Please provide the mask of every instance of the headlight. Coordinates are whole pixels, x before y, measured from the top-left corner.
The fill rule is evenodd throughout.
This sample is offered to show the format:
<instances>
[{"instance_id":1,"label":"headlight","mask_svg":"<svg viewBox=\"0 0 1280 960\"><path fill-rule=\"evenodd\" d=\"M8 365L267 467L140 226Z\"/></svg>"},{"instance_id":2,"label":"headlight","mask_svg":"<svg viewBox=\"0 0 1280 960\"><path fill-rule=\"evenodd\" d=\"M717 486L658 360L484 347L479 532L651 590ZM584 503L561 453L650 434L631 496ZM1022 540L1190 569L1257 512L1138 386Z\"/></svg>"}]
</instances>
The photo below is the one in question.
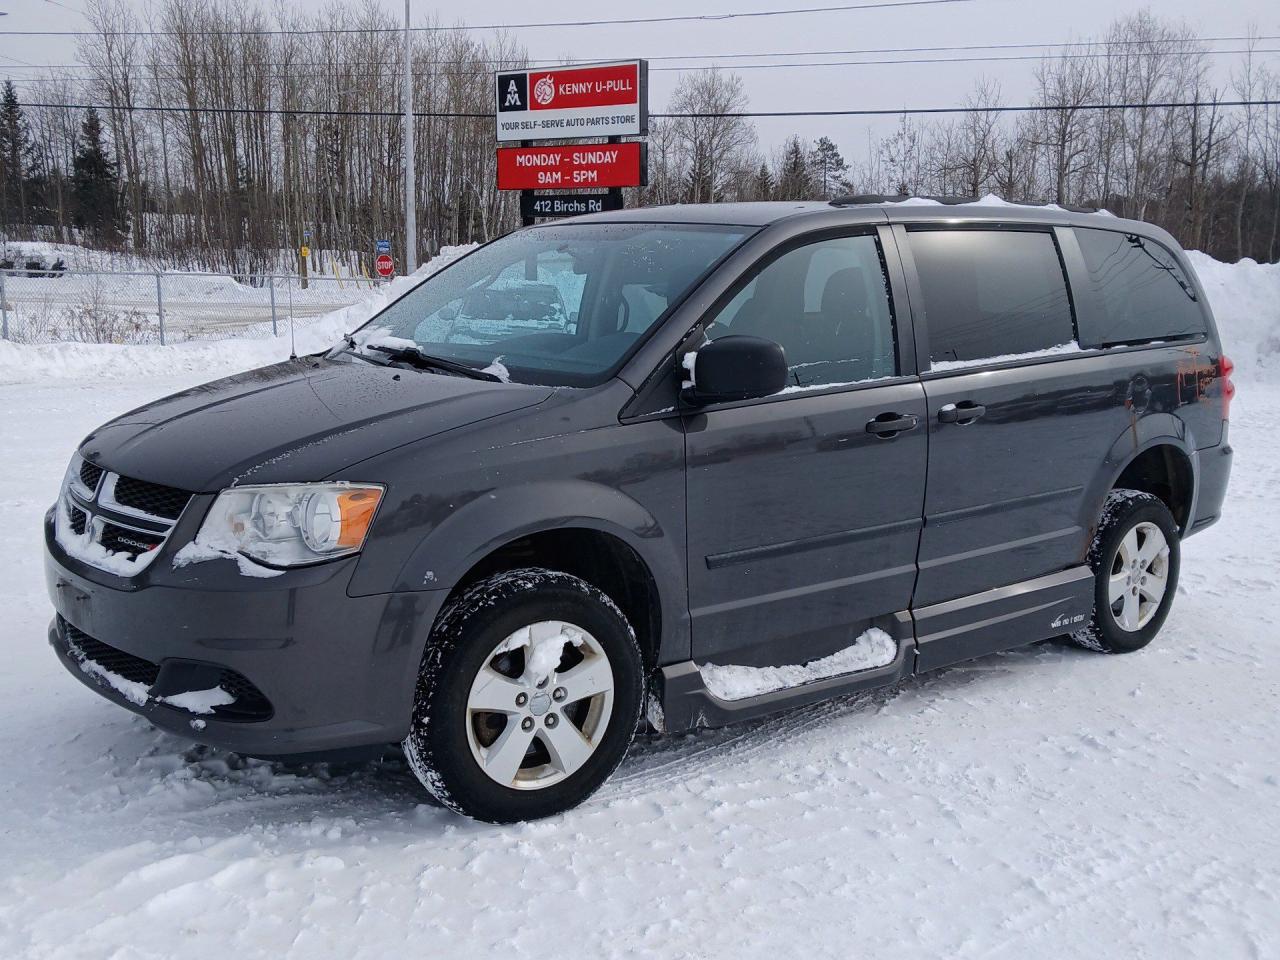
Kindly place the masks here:
<instances>
[{"instance_id":1,"label":"headlight","mask_svg":"<svg viewBox=\"0 0 1280 960\"><path fill-rule=\"evenodd\" d=\"M242 554L272 566L290 566L311 563L360 552L385 489L381 486L343 483L249 486L226 489L218 497L202 525L196 539L197 544Z\"/></svg>"}]
</instances>

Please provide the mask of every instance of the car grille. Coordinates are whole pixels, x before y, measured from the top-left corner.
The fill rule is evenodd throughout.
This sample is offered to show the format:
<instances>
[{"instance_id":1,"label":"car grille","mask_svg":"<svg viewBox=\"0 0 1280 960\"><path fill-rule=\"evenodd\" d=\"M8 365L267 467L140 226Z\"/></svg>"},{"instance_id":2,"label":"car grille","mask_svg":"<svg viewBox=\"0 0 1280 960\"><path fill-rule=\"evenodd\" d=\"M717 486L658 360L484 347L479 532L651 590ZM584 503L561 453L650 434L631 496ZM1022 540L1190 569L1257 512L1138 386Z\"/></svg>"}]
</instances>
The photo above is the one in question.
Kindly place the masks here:
<instances>
[{"instance_id":1,"label":"car grille","mask_svg":"<svg viewBox=\"0 0 1280 960\"><path fill-rule=\"evenodd\" d=\"M162 669L161 665L118 649L91 636L74 626L59 615L57 619L58 628L73 657L80 661L90 661L111 673L126 680L143 685L150 691L157 683ZM213 715L219 719L234 722L253 722L267 720L273 715L273 707L261 690L242 674L228 668L222 668L215 681L209 682L209 687L219 686L234 698L233 702L213 707ZM210 672L219 670L219 666L210 664L208 668Z\"/></svg>"},{"instance_id":2,"label":"car grille","mask_svg":"<svg viewBox=\"0 0 1280 960\"><path fill-rule=\"evenodd\" d=\"M133 557L157 549L165 540L165 534L151 533L117 525L108 521L102 521L98 542L111 552L126 553Z\"/></svg>"},{"instance_id":3,"label":"car grille","mask_svg":"<svg viewBox=\"0 0 1280 960\"><path fill-rule=\"evenodd\" d=\"M142 684L149 688L154 685L158 677L160 668L158 664L119 650L90 636L59 617L59 624L69 646L77 657L92 661L111 673L133 682Z\"/></svg>"},{"instance_id":4,"label":"car grille","mask_svg":"<svg viewBox=\"0 0 1280 960\"><path fill-rule=\"evenodd\" d=\"M79 472L80 480L89 491L96 491L99 481L104 473L104 469L87 461L82 461Z\"/></svg>"},{"instance_id":5,"label":"car grille","mask_svg":"<svg viewBox=\"0 0 1280 960\"><path fill-rule=\"evenodd\" d=\"M122 554L135 563L135 572L140 571L167 538L177 520L194 496L191 492L110 472L95 464L80 459L64 492L65 525L68 532L77 537L87 537L112 554ZM101 562L91 556L78 554L82 561L121 576L118 564Z\"/></svg>"},{"instance_id":6,"label":"car grille","mask_svg":"<svg viewBox=\"0 0 1280 960\"><path fill-rule=\"evenodd\" d=\"M235 698L232 703L214 707L214 714L223 720L259 721L271 718L273 708L265 695L250 681L240 673L229 669L222 672L218 685Z\"/></svg>"},{"instance_id":7,"label":"car grille","mask_svg":"<svg viewBox=\"0 0 1280 960\"><path fill-rule=\"evenodd\" d=\"M116 479L114 490L114 499L117 504L136 510L175 521L192 497L191 493L175 488L147 482L127 477L121 476Z\"/></svg>"}]
</instances>

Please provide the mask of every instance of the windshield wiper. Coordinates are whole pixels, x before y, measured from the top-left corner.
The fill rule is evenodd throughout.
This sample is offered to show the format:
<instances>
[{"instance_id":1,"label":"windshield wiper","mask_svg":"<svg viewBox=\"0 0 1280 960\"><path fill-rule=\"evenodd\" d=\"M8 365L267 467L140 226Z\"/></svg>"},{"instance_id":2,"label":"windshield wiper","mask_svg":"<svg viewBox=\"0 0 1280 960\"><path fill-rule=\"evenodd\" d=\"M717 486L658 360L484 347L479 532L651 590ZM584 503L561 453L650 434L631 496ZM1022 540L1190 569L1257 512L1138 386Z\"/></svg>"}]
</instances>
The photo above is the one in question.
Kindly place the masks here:
<instances>
[{"instance_id":1,"label":"windshield wiper","mask_svg":"<svg viewBox=\"0 0 1280 960\"><path fill-rule=\"evenodd\" d=\"M366 344L365 349L376 351L388 355L389 362L402 361L426 370L440 370L455 373L475 379L492 382L503 382L501 378L495 374L450 359L432 356L415 347Z\"/></svg>"}]
</instances>

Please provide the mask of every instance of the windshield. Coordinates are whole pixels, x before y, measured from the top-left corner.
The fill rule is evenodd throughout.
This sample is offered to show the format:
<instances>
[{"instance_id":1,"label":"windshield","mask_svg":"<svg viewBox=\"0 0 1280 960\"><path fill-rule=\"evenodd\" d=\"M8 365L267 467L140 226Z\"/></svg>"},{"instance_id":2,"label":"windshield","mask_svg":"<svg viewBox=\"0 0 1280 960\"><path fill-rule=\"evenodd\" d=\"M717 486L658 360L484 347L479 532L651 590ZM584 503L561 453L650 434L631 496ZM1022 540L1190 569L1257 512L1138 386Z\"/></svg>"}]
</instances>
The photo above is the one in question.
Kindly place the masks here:
<instances>
[{"instance_id":1,"label":"windshield","mask_svg":"<svg viewBox=\"0 0 1280 960\"><path fill-rule=\"evenodd\" d=\"M704 273L746 237L745 228L693 225L602 223L550 226L521 231L494 242L425 280L374 318L353 337L355 350L383 362L404 348L522 382L556 385L587 385L602 381Z\"/></svg>"}]
</instances>

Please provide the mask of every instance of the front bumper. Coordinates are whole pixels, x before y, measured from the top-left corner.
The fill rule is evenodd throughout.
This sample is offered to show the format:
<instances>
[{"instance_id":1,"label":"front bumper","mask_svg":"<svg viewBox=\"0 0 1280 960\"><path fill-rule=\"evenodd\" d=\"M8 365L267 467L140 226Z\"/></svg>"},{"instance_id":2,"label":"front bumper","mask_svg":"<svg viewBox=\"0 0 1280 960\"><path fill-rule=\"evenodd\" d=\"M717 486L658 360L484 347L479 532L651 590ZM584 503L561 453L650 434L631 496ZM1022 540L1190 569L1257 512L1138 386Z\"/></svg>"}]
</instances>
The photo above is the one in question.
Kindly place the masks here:
<instances>
[{"instance_id":1,"label":"front bumper","mask_svg":"<svg viewBox=\"0 0 1280 960\"><path fill-rule=\"evenodd\" d=\"M288 571L271 579L241 577L232 560L215 560L173 570L170 556L159 555L146 572L132 579L118 578L69 557L55 541L52 510L45 523L45 570L47 587L58 617L50 628L49 640L68 671L100 695L149 719L159 727L201 742L260 758L346 756L401 741L407 733L424 640L444 595L441 591L350 597L346 589L358 558ZM156 697L177 694L185 676L192 691L207 688L218 670L232 671L251 682L270 706L250 717L198 713L163 702ZM66 625L104 645L159 667L158 683L143 695L103 678L101 671L84 669Z\"/></svg>"}]
</instances>

